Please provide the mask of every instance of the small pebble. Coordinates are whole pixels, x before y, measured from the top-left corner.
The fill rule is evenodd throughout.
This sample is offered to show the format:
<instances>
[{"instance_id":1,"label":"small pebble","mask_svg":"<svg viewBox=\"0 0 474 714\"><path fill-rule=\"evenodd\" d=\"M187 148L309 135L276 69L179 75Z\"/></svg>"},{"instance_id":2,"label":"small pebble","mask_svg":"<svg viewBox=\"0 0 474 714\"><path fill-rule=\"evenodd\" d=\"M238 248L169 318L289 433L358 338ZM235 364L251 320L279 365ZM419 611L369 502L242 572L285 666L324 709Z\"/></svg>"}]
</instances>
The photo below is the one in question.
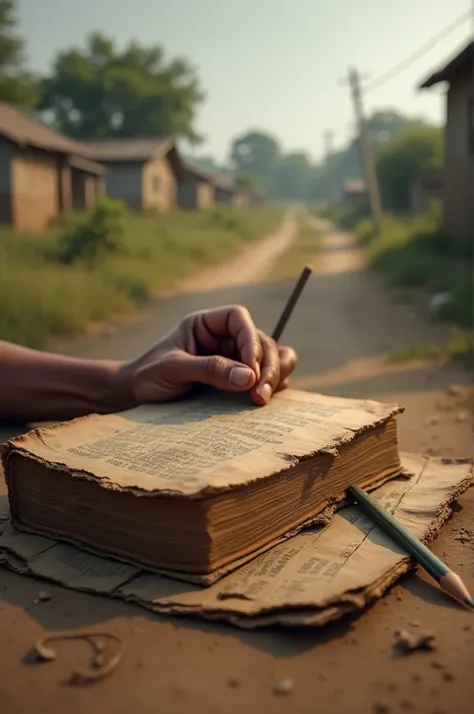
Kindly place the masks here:
<instances>
[{"instance_id":1,"label":"small pebble","mask_svg":"<svg viewBox=\"0 0 474 714\"><path fill-rule=\"evenodd\" d=\"M276 694L286 695L291 693L294 688L294 684L293 680L289 679L283 679L276 685L274 690Z\"/></svg>"},{"instance_id":2,"label":"small pebble","mask_svg":"<svg viewBox=\"0 0 474 714\"><path fill-rule=\"evenodd\" d=\"M417 620L413 620L408 624L413 627L419 627L421 625L421 621Z\"/></svg>"},{"instance_id":3,"label":"small pebble","mask_svg":"<svg viewBox=\"0 0 474 714\"><path fill-rule=\"evenodd\" d=\"M399 649L400 649L407 654L411 653L417 650L431 650L436 649L435 638L434 632L428 631L417 634L414 634L404 629L395 631L396 643Z\"/></svg>"},{"instance_id":4,"label":"small pebble","mask_svg":"<svg viewBox=\"0 0 474 714\"><path fill-rule=\"evenodd\" d=\"M437 669L443 669L445 665L439 660L433 660L430 664L432 668Z\"/></svg>"},{"instance_id":5,"label":"small pebble","mask_svg":"<svg viewBox=\"0 0 474 714\"><path fill-rule=\"evenodd\" d=\"M378 714L387 714L390 710L390 708L387 702L383 701L379 701L374 703L374 711Z\"/></svg>"},{"instance_id":6,"label":"small pebble","mask_svg":"<svg viewBox=\"0 0 474 714\"><path fill-rule=\"evenodd\" d=\"M453 673L446 671L442 674L443 681L450 682L454 681L455 677Z\"/></svg>"},{"instance_id":7,"label":"small pebble","mask_svg":"<svg viewBox=\"0 0 474 714\"><path fill-rule=\"evenodd\" d=\"M430 415L430 416L426 418L424 422L425 426L432 426L436 425L439 421L439 420L438 416L434 415Z\"/></svg>"},{"instance_id":8,"label":"small pebble","mask_svg":"<svg viewBox=\"0 0 474 714\"><path fill-rule=\"evenodd\" d=\"M239 679L235 677L232 677L228 679L228 685L233 688L238 688L240 685L240 681Z\"/></svg>"},{"instance_id":9,"label":"small pebble","mask_svg":"<svg viewBox=\"0 0 474 714\"><path fill-rule=\"evenodd\" d=\"M467 421L468 419L468 413L465 411L461 411L456 414L455 421L458 423L463 423Z\"/></svg>"}]
</instances>

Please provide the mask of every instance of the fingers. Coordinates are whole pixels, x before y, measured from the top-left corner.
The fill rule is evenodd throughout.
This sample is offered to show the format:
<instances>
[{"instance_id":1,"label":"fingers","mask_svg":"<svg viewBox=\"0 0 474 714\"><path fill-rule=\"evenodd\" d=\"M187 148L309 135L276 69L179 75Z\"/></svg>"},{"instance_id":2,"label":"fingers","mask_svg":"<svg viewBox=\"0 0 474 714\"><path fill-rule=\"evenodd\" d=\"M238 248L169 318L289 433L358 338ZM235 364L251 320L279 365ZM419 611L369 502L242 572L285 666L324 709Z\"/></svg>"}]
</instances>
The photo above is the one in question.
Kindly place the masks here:
<instances>
[{"instance_id":1,"label":"fingers","mask_svg":"<svg viewBox=\"0 0 474 714\"><path fill-rule=\"evenodd\" d=\"M287 380L296 367L297 361L297 355L294 349L290 347L286 346L280 346L279 349L280 371L280 381Z\"/></svg>"},{"instance_id":2,"label":"fingers","mask_svg":"<svg viewBox=\"0 0 474 714\"><path fill-rule=\"evenodd\" d=\"M282 390L288 387L289 381L289 376L294 369L296 365L297 358L294 350L288 347L278 347L276 343L269 337L263 333L259 333L262 345L262 351L261 374L260 378L251 390L251 397L255 404L262 406L268 403L274 393Z\"/></svg>"},{"instance_id":3,"label":"fingers","mask_svg":"<svg viewBox=\"0 0 474 714\"><path fill-rule=\"evenodd\" d=\"M221 389L236 391L250 390L252 399L256 405L265 405L274 393L288 387L288 378L294 369L297 360L295 351L288 347L280 347L267 335L257 329L247 309L241 306L226 306L221 308L193 313L182 322L181 328L186 337L181 348L184 356L193 357L193 363L188 362L182 367L186 369L186 378L182 375L179 381L200 382ZM192 333L192 350L188 339ZM245 372L246 365L251 371Z\"/></svg>"},{"instance_id":4,"label":"fingers","mask_svg":"<svg viewBox=\"0 0 474 714\"><path fill-rule=\"evenodd\" d=\"M255 372L257 379L259 375L259 369L262 353L262 347L258 332L248 310L241 306L226 306L221 308L199 312L189 316L197 340L207 352L217 351L217 347L225 340L230 339L234 344L241 362L251 368Z\"/></svg>"},{"instance_id":5,"label":"fingers","mask_svg":"<svg viewBox=\"0 0 474 714\"><path fill-rule=\"evenodd\" d=\"M219 355L214 355L202 357L190 355L184 352L178 352L173 355L166 367L169 380L178 382L182 385L197 383L205 384L223 391L246 391L252 388L256 379L254 371L244 364Z\"/></svg>"},{"instance_id":6,"label":"fingers","mask_svg":"<svg viewBox=\"0 0 474 714\"><path fill-rule=\"evenodd\" d=\"M264 405L269 401L280 381L280 360L278 347L274 340L263 333L260 333L260 339L262 347L262 358L260 366L260 377L251 391L251 397L254 402L259 405Z\"/></svg>"}]
</instances>

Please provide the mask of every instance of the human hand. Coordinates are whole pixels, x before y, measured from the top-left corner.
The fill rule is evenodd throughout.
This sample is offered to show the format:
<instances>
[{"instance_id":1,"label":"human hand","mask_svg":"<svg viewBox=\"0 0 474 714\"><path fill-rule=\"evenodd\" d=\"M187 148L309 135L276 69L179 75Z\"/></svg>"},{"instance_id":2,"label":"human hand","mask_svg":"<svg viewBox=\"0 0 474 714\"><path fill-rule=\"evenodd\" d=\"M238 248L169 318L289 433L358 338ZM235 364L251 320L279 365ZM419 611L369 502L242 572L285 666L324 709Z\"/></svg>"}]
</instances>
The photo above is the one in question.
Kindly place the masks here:
<instances>
[{"instance_id":1,"label":"human hand","mask_svg":"<svg viewBox=\"0 0 474 714\"><path fill-rule=\"evenodd\" d=\"M185 394L196 383L205 384L224 391L240 392L249 391L252 401L258 405L265 405L274 393L287 387L290 374L294 370L297 360L296 353L289 347L279 347L269 336L257 329L247 309L241 306L227 306L219 308L192 313L142 357L123 366L122 375L127 381L137 403L171 401Z\"/></svg>"}]
</instances>

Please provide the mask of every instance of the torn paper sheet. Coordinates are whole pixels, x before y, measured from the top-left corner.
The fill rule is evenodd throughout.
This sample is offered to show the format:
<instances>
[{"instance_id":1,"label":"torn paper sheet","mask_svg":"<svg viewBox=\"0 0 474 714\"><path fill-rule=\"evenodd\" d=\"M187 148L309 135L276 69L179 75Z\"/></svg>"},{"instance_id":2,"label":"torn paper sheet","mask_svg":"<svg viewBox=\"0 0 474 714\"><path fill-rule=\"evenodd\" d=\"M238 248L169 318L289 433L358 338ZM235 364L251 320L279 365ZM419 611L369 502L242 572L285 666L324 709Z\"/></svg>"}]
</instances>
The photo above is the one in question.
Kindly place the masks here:
<instances>
[{"instance_id":1,"label":"torn paper sheet","mask_svg":"<svg viewBox=\"0 0 474 714\"><path fill-rule=\"evenodd\" d=\"M284 626L319 626L353 611L361 609L380 596L390 584L413 565L409 557L355 506L349 506L336 513L328 527L313 526L258 557L210 587L204 588L146 572L113 560L91 555L75 547L44 538L16 532L5 520L0 538L0 562L18 572L46 578L74 589L98 593L131 601L153 611L173 615L190 615L212 620L224 620L240 627L252 628L278 624ZM450 515L452 502L472 484L472 463L467 460L434 459L417 455L403 455L403 465L414 475L409 479L397 479L387 483L374 492L377 499L413 533L427 543L436 538L442 525Z\"/></svg>"}]
</instances>

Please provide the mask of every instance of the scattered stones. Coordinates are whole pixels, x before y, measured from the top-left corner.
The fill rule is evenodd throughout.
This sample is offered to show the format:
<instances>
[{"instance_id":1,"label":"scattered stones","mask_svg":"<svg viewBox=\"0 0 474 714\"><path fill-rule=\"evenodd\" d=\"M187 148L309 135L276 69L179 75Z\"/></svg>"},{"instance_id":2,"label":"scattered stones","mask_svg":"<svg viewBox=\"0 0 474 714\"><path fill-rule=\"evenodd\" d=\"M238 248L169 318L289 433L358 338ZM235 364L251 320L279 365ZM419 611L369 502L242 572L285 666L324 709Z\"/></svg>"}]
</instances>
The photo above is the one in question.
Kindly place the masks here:
<instances>
[{"instance_id":1,"label":"scattered stones","mask_svg":"<svg viewBox=\"0 0 474 714\"><path fill-rule=\"evenodd\" d=\"M405 629L395 631L396 645L400 650L407 654L411 653L418 650L432 650L436 649L435 638L435 633L431 631L427 631L415 634Z\"/></svg>"},{"instance_id":2,"label":"scattered stones","mask_svg":"<svg viewBox=\"0 0 474 714\"><path fill-rule=\"evenodd\" d=\"M454 540L460 541L462 544L474 542L474 532L464 528L460 528L458 531L456 536L454 536Z\"/></svg>"},{"instance_id":3,"label":"scattered stones","mask_svg":"<svg viewBox=\"0 0 474 714\"><path fill-rule=\"evenodd\" d=\"M288 695L293 691L294 687L294 680L287 678L289 679L284 679L277 683L274 689L275 693L279 695Z\"/></svg>"},{"instance_id":4,"label":"scattered stones","mask_svg":"<svg viewBox=\"0 0 474 714\"><path fill-rule=\"evenodd\" d=\"M33 604L36 605L42 602L47 602L51 600L52 598L51 594L46 591L41 590L40 592L39 590L37 597L33 600Z\"/></svg>"}]
</instances>

